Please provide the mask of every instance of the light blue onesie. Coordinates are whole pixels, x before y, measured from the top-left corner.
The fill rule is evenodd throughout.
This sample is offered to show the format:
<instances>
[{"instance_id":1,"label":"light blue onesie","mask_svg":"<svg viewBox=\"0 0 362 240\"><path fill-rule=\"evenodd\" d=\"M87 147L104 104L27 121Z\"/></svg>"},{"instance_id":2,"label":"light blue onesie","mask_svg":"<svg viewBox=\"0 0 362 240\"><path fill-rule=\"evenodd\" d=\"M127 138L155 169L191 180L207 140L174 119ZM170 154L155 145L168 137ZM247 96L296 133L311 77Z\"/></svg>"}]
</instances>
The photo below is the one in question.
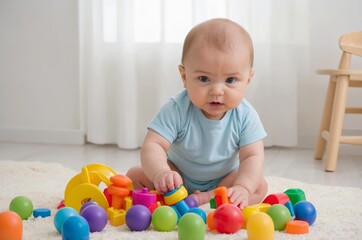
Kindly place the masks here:
<instances>
[{"instance_id":1,"label":"light blue onesie","mask_svg":"<svg viewBox=\"0 0 362 240\"><path fill-rule=\"evenodd\" d=\"M180 171L184 180L184 184L190 194L196 190L207 191L216 188L218 184L224 176L238 168L239 164L239 148L262 139L267 135L257 113L248 101L244 99L238 107L227 112L221 120L211 120L206 118L200 109L194 106L190 101L186 89L172 98L162 106L159 112L151 122L148 127L159 134L170 142L171 146L167 154L168 158Z\"/></svg>"}]
</instances>

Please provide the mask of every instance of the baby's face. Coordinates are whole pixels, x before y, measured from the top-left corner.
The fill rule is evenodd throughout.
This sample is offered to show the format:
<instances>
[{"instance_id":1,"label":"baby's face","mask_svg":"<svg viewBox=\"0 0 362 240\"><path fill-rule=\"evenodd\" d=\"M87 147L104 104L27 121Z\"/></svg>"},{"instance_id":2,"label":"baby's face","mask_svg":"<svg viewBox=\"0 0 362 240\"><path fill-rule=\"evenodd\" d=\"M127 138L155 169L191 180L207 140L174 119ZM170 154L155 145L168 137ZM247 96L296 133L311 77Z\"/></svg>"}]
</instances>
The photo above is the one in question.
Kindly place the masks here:
<instances>
[{"instance_id":1,"label":"baby's face","mask_svg":"<svg viewBox=\"0 0 362 240\"><path fill-rule=\"evenodd\" d=\"M201 109L204 114L208 119L217 120L222 119L226 112L237 107L243 99L253 74L250 62L250 51L244 46L237 47L231 51L222 51L219 49L201 44L196 44L191 47L187 57L184 61L184 65L179 67L180 72L184 83L184 86L188 92L189 98L194 105Z\"/></svg>"}]
</instances>

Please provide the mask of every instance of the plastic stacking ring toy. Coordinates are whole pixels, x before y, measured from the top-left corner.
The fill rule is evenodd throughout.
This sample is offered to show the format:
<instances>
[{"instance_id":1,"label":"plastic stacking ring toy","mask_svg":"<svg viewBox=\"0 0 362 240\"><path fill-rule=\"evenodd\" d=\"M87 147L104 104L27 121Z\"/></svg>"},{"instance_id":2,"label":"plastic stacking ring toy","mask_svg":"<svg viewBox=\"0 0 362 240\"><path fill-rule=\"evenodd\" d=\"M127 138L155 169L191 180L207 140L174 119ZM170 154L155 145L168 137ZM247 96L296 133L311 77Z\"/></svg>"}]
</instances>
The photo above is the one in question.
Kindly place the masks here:
<instances>
[{"instance_id":1,"label":"plastic stacking ring toy","mask_svg":"<svg viewBox=\"0 0 362 240\"><path fill-rule=\"evenodd\" d=\"M186 189L182 184L179 188L175 189L172 191L168 193L164 194L164 200L166 204L171 206L184 199L188 196L188 193Z\"/></svg>"}]
</instances>

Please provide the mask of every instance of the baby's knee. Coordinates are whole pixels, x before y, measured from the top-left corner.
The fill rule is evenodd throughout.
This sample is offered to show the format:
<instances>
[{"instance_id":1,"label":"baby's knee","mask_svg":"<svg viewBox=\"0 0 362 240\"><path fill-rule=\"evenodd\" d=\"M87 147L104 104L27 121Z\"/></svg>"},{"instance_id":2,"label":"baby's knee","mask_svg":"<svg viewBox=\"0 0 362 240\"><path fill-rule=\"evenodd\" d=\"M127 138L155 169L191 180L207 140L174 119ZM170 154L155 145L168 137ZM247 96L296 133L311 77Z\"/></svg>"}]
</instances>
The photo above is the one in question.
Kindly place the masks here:
<instances>
[{"instance_id":1,"label":"baby's knee","mask_svg":"<svg viewBox=\"0 0 362 240\"><path fill-rule=\"evenodd\" d=\"M141 166L135 166L133 167L132 167L127 171L126 176L130 178L133 182L134 181L139 178L139 176L143 175L143 168L142 170Z\"/></svg>"}]
</instances>

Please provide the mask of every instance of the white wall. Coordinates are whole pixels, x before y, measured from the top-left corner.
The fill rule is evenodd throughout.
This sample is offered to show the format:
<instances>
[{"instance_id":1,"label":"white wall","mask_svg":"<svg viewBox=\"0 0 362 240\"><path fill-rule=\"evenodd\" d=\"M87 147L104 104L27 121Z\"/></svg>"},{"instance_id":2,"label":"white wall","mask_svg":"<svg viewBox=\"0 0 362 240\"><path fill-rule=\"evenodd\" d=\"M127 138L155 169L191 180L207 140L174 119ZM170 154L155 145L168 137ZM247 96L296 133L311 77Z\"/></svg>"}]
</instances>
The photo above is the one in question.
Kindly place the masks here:
<instances>
[{"instance_id":1,"label":"white wall","mask_svg":"<svg viewBox=\"0 0 362 240\"><path fill-rule=\"evenodd\" d=\"M30 1L16 0L0 0L0 141L20 141L66 143L83 143L84 139L81 123L78 51L78 24L77 1L71 0L56 1L52 0L34 0Z\"/></svg>"},{"instance_id":2,"label":"white wall","mask_svg":"<svg viewBox=\"0 0 362 240\"><path fill-rule=\"evenodd\" d=\"M16 0L0 0L0 141L16 141L70 143L83 143L83 134L81 101L82 97L79 78L79 61L77 0L34 0L30 1ZM327 77L315 75L315 70L321 68L333 68L337 66L340 54L337 47L338 37L346 31L362 31L362 18L360 12L362 8L362 1L356 0L341 1L337 0L310 1L311 7L310 15L304 20L310 22L312 31L310 42L312 49L300 57L309 58L310 66L300 66L298 88L298 110L299 142L301 147L313 147L318 129L327 85ZM346 128L353 132L362 132L362 117L358 116L346 120ZM354 104L362 101L362 93L353 92L349 101ZM327 61L321 59L330 59Z\"/></svg>"},{"instance_id":3,"label":"white wall","mask_svg":"<svg viewBox=\"0 0 362 240\"><path fill-rule=\"evenodd\" d=\"M309 21L311 32L310 41L311 51L304 56L309 58L310 65L306 66L300 66L301 69L308 69L306 75L300 74L298 78L298 105L299 115L298 117L299 147L309 147L313 148L316 140L316 135L318 131L328 83L328 76L324 75L318 75L314 72L318 69L336 68L339 63L341 52L337 44L341 35L348 32L358 31L362 31L362 16L360 10L362 7L362 1L356 0L341 1L337 0L320 0L316 1L310 1L311 6L310 17L305 21ZM345 118L345 124L346 134L358 134L362 135L362 115L350 115ZM362 106L362 89L352 89L349 96L349 104L353 106ZM354 67L362 68L362 59L354 58ZM348 149L353 151L357 148L355 146Z\"/></svg>"}]
</instances>

